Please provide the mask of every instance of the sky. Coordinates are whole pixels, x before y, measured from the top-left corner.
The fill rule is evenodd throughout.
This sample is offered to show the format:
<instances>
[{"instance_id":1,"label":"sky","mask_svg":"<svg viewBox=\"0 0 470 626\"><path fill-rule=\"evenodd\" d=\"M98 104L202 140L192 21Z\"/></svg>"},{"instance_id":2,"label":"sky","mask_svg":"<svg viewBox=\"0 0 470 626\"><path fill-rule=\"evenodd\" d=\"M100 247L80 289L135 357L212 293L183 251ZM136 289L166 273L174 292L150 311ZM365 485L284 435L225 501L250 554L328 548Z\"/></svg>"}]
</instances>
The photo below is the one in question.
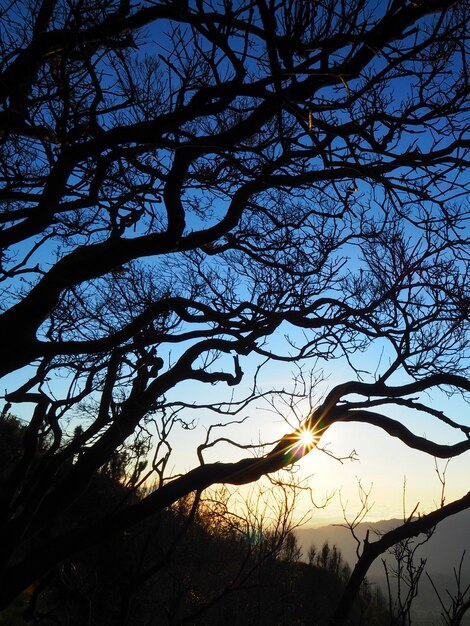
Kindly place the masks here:
<instances>
[{"instance_id":1,"label":"sky","mask_svg":"<svg viewBox=\"0 0 470 626\"><path fill-rule=\"evenodd\" d=\"M376 427L358 423L338 423L329 428L319 441L319 448L324 448L341 461L318 449L313 450L294 467L294 479L312 491L314 505L308 491L299 497L296 507L295 520L309 526L316 527L328 524L344 523L343 505L348 519L354 518L361 508L359 482L366 492L370 492L368 503L371 507L364 520L373 521L409 516L417 506L416 513L427 513L441 505L442 487L436 468L445 473L446 482L445 495L446 503L462 496L468 491L468 477L470 473L470 454L462 455L451 460L446 469L446 461L409 448L405 444ZM227 436L245 443L273 442L292 430L291 426L263 400L257 400L236 418L248 418L243 424L217 429L216 436ZM188 470L196 463L195 446L200 443L209 424L222 422L221 416L211 416L207 410L195 411L196 426L194 430L177 429L173 434L174 451L170 465L177 472ZM400 419L416 434L443 443L454 443L459 437L448 428L425 416L398 408L385 411L389 416ZM319 402L333 386L356 378L344 363L340 360L329 363L330 376L317 384L316 398ZM264 382L259 385L264 389L288 387L295 372L290 372L290 364L274 363L266 368ZM177 397L193 398L197 401L208 402L209 398L216 400L219 393L226 398L229 391L212 387L210 391L198 383L186 383L176 393ZM431 401L433 408L442 409L455 418L465 418L470 408L465 402L435 392ZM208 452L207 461L233 461L250 456L249 452L221 443ZM247 376L236 391L239 397L249 392L249 367ZM308 401L303 401L298 408L298 417L305 417L309 411ZM280 478L287 481L292 480L287 472L280 472ZM279 403L278 408L288 418L288 409Z\"/></svg>"},{"instance_id":2,"label":"sky","mask_svg":"<svg viewBox=\"0 0 470 626\"><path fill-rule=\"evenodd\" d=\"M293 477L307 490L299 496L294 516L294 521L313 527L344 522L344 513L352 520L361 509L359 483L369 495L366 522L408 516L417 507L416 512L426 513L440 506L442 486L435 466L442 472L446 466L445 460L436 460L428 455L412 449L376 427L357 423L338 423L329 428L319 441L319 448L325 448L330 454L314 449L295 466ZM294 414L289 406L278 398L275 403L277 410L264 398L259 398L233 417L214 414L206 409L186 410L180 415L188 420L194 419L194 429L185 429L176 423L170 437L173 450L168 466L168 473L177 474L190 470L198 464L196 448L204 439L208 426L235 420L246 420L242 423L214 429L212 438L227 437L244 444L268 443L264 451L308 416L310 407L307 399L299 401ZM249 395L257 362L254 357L241 358L241 366L245 373L243 380L235 389L222 384L213 386L192 381L184 381L168 394L168 400L200 404L228 400L233 392L235 400ZM416 434L441 443L454 443L459 435L428 417L402 408L389 408L385 413L404 422ZM318 404L334 386L358 378L343 358L323 363L323 374L317 367L312 400L313 405ZM258 383L260 391L294 388L294 378L299 373L290 363L270 362L261 369ZM451 460L446 469L446 503L460 497L468 491L467 478L470 474L470 453ZM205 453L206 462L235 461L260 452L240 449L222 442ZM464 401L434 392L431 401L433 408L444 410L452 417L465 420L470 408ZM356 364L374 373L380 355L375 347L358 358ZM15 406L16 416L28 420L31 408L27 404ZM19 382L19 374L4 379L3 385L10 389ZM65 381L51 381L51 388L58 394ZM293 480L287 472L280 472L280 480ZM243 496L250 492L251 486L241 490ZM72 431L75 423L73 419L68 429ZM308 376L308 362L304 369Z\"/></svg>"},{"instance_id":3,"label":"sky","mask_svg":"<svg viewBox=\"0 0 470 626\"><path fill-rule=\"evenodd\" d=\"M298 462L294 469L293 477L287 472L279 472L279 479L289 482L293 479L308 490L299 494L293 518L295 522L310 527L344 523L344 512L348 519L353 519L361 510L359 482L365 492L370 492L368 500L370 508L364 520L369 522L404 517L403 506L407 517L417 507L417 512L425 513L439 507L442 486L436 471L436 463L441 473L446 467L446 461L409 448L399 440L372 426L356 423L338 423L329 428L319 441L319 448L324 448L338 458L354 456L341 461L316 448ZM187 471L197 465L196 447L203 441L207 427L226 420L247 418L244 423L216 429L213 436L227 437L245 443L274 442L292 430L280 414L276 414L266 401L259 399L244 410L236 418L222 417L203 410L185 412L186 417L195 419L195 430L186 430L177 424L170 438L173 450L168 467L169 472L174 474ZM468 477L470 473L470 454L465 454L451 460L446 469L446 503L462 496L468 491ZM445 443L455 442L455 436L446 428L418 415L401 415L391 410L388 415L407 419L406 423L416 434ZM230 390L187 381L174 390L175 399L188 398L202 404L218 398L227 399ZM288 364L270 364L261 383L262 389L288 387L293 375ZM209 450L206 456L208 462L233 461L250 456L252 452L221 443ZM316 394L319 401L332 386L350 379L350 372L339 360L331 364L332 375L325 381L319 382ZM445 409L455 417L468 415L470 408L461 401L450 401L444 396L435 394L432 406ZM249 362L244 363L247 374L235 394L240 398L250 392ZM28 418L29 408L26 404L15 408L19 417ZM307 416L309 409L308 402L304 401L298 408L298 416ZM241 489L241 498L249 497L252 485ZM287 418L288 412L284 405L279 405L280 412ZM6 380L4 384L18 380L16 376Z\"/></svg>"},{"instance_id":4,"label":"sky","mask_svg":"<svg viewBox=\"0 0 470 626\"><path fill-rule=\"evenodd\" d=\"M354 517L359 509L358 480L370 494L369 499L372 505L367 518L372 521L403 516L403 491L406 480L405 514L410 514L419 502L419 512L427 512L439 504L441 497L441 485L436 470L434 459L422 453L408 449L404 444L373 427L360 424L336 424L326 432L320 443L338 457L348 457L354 450L356 459L341 462L315 449L297 465L295 476L310 487L317 505L331 497L326 508L315 508L307 497L301 499L298 505L298 519L304 519L308 525L317 526L327 523L341 523L343 516L341 500L345 504L347 514ZM292 429L283 418L289 418L287 407L279 407L280 413L275 414L265 401L260 399L241 412L237 419L248 417L246 422L216 432L222 436L226 434L245 443L274 442ZM177 425L172 434L173 452L169 466L175 474L190 469L197 463L196 446L203 440L207 426L221 421L221 417L204 410L195 412L196 428L188 431ZM168 396L175 401L182 398L201 403L230 397L231 389L223 386L213 387L192 382L184 382ZM470 455L451 460L446 476L446 497L449 501L466 493L465 479L470 473ZM356 374L340 359L325 364L325 380L318 383L315 391L318 402L335 385L356 378ZM416 415L402 413L400 417L408 422L415 433L445 443L451 442L453 434L439 425ZM263 389L290 387L294 375L289 364L274 362L264 369L260 383ZM221 443L207 454L208 461L237 460L251 453ZM433 406L446 409L456 417L464 413L468 415L469 406L436 394L432 399ZM237 398L249 393L251 376L257 363L254 359L245 360L240 362L246 373L245 379L235 392ZM378 350L374 349L361 357L357 364L374 372L379 360ZM308 403L299 406L299 418L305 418L309 411ZM29 407L25 405L19 408L19 417L28 418ZM12 377L3 382L4 386L14 386L18 378ZM389 409L389 414L395 418L396 413ZM53 383L60 387L60 382Z\"/></svg>"}]
</instances>

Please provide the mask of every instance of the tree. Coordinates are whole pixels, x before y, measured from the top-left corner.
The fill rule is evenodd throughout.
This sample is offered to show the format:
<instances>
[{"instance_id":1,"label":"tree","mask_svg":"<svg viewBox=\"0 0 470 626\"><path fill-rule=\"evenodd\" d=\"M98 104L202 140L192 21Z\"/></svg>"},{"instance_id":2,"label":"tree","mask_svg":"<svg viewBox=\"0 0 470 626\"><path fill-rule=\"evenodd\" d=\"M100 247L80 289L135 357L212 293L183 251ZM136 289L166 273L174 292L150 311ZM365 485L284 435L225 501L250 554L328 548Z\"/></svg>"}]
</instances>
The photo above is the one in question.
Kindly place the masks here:
<instances>
[{"instance_id":1,"label":"tree","mask_svg":"<svg viewBox=\"0 0 470 626\"><path fill-rule=\"evenodd\" d=\"M295 563L300 561L302 555L302 551L298 543L297 537L291 532L286 535L286 536L281 552L281 559L289 563Z\"/></svg>"},{"instance_id":2,"label":"tree","mask_svg":"<svg viewBox=\"0 0 470 626\"><path fill-rule=\"evenodd\" d=\"M438 457L454 456L470 449L470 425L435 409L426 394L438 388L465 396L470 390L467 361L469 296L466 192L468 156L468 3L463 0L348 2L187 1L121 2L45 0L11 3L2 9L0 78L2 302L0 322L6 392L4 413L29 414L21 457L3 486L1 497L2 574L1 600L3 605L71 554L133 525L184 496L217 483L245 484L299 460L334 422L357 421L375 425L412 447ZM216 444L212 429L198 451L200 465L180 476L169 475L170 429L191 425L190 410L198 406L225 415L234 414L260 393L256 386L243 402L191 402L182 390L186 381L237 386L249 355L284 362L348 360L356 376L334 388L300 425L262 455L233 462L206 463L203 452ZM84 491L97 470L109 464L129 437L144 434L151 421L158 434L153 465L159 487L142 499L69 529L60 525L61 515ZM461 441L449 445L415 436L398 417L406 409L417 410L461 435ZM406 537L470 504L469 495L406 527ZM365 380L356 357L375 344L386 354ZM384 536L365 556L345 593L352 595L372 556L387 543ZM300 330L287 345L278 340L288 329ZM68 419L82 427L73 438L67 432ZM399 409L396 419L385 416L382 408ZM313 441L300 443L304 431L314 433Z\"/></svg>"}]
</instances>

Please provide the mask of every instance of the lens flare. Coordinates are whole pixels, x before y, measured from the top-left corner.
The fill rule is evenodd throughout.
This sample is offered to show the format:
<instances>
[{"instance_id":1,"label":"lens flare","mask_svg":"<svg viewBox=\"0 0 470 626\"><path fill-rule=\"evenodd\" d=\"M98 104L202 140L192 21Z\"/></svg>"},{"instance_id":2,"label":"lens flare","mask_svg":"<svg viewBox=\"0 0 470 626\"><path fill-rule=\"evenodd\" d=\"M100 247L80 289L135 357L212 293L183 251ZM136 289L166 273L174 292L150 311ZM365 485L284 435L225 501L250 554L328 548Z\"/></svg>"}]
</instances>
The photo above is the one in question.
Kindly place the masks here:
<instances>
[{"instance_id":1,"label":"lens flare","mask_svg":"<svg viewBox=\"0 0 470 626\"><path fill-rule=\"evenodd\" d=\"M299 441L299 445L301 445L307 448L313 445L315 441L315 437L313 432L309 430L305 430L300 434Z\"/></svg>"},{"instance_id":2,"label":"lens flare","mask_svg":"<svg viewBox=\"0 0 470 626\"><path fill-rule=\"evenodd\" d=\"M302 457L306 454L317 444L319 437L312 428L301 428L291 439L292 443L285 448L284 454L291 456L294 462Z\"/></svg>"}]
</instances>

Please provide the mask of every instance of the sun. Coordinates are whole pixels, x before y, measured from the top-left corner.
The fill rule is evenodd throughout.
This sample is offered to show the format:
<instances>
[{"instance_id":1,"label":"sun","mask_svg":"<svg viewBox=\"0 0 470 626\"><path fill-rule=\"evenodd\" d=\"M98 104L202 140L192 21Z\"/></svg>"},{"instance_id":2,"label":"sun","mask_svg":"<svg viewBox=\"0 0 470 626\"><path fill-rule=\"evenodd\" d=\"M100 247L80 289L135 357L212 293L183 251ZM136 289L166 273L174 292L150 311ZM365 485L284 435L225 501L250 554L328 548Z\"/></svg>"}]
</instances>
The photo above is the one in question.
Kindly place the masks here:
<instances>
[{"instance_id":1,"label":"sun","mask_svg":"<svg viewBox=\"0 0 470 626\"><path fill-rule=\"evenodd\" d=\"M303 455L310 451L316 444L318 440L314 430L307 428L303 428L296 434L296 440L292 447Z\"/></svg>"},{"instance_id":2,"label":"sun","mask_svg":"<svg viewBox=\"0 0 470 626\"><path fill-rule=\"evenodd\" d=\"M284 450L284 454L289 455L295 460L302 458L306 454L315 447L319 440L319 437L315 430L304 426L295 433L289 437L291 443Z\"/></svg>"},{"instance_id":3,"label":"sun","mask_svg":"<svg viewBox=\"0 0 470 626\"><path fill-rule=\"evenodd\" d=\"M307 448L311 447L314 443L315 442L315 438L313 432L313 431L308 430L304 430L300 433L299 440L299 445L301 445Z\"/></svg>"}]
</instances>

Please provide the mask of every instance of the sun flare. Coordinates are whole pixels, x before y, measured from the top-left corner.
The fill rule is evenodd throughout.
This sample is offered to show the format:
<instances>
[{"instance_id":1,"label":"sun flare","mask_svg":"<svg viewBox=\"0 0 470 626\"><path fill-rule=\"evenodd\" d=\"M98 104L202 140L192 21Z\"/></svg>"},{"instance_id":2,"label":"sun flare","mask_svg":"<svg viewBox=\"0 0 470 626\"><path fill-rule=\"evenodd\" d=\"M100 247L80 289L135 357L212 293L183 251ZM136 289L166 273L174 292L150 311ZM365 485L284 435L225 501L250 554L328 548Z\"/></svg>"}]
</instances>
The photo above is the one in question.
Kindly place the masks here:
<instances>
[{"instance_id":1,"label":"sun flare","mask_svg":"<svg viewBox=\"0 0 470 626\"><path fill-rule=\"evenodd\" d=\"M309 447L313 445L314 444L315 438L313 432L309 430L304 430L300 435L299 440L299 444L305 447Z\"/></svg>"}]
</instances>

